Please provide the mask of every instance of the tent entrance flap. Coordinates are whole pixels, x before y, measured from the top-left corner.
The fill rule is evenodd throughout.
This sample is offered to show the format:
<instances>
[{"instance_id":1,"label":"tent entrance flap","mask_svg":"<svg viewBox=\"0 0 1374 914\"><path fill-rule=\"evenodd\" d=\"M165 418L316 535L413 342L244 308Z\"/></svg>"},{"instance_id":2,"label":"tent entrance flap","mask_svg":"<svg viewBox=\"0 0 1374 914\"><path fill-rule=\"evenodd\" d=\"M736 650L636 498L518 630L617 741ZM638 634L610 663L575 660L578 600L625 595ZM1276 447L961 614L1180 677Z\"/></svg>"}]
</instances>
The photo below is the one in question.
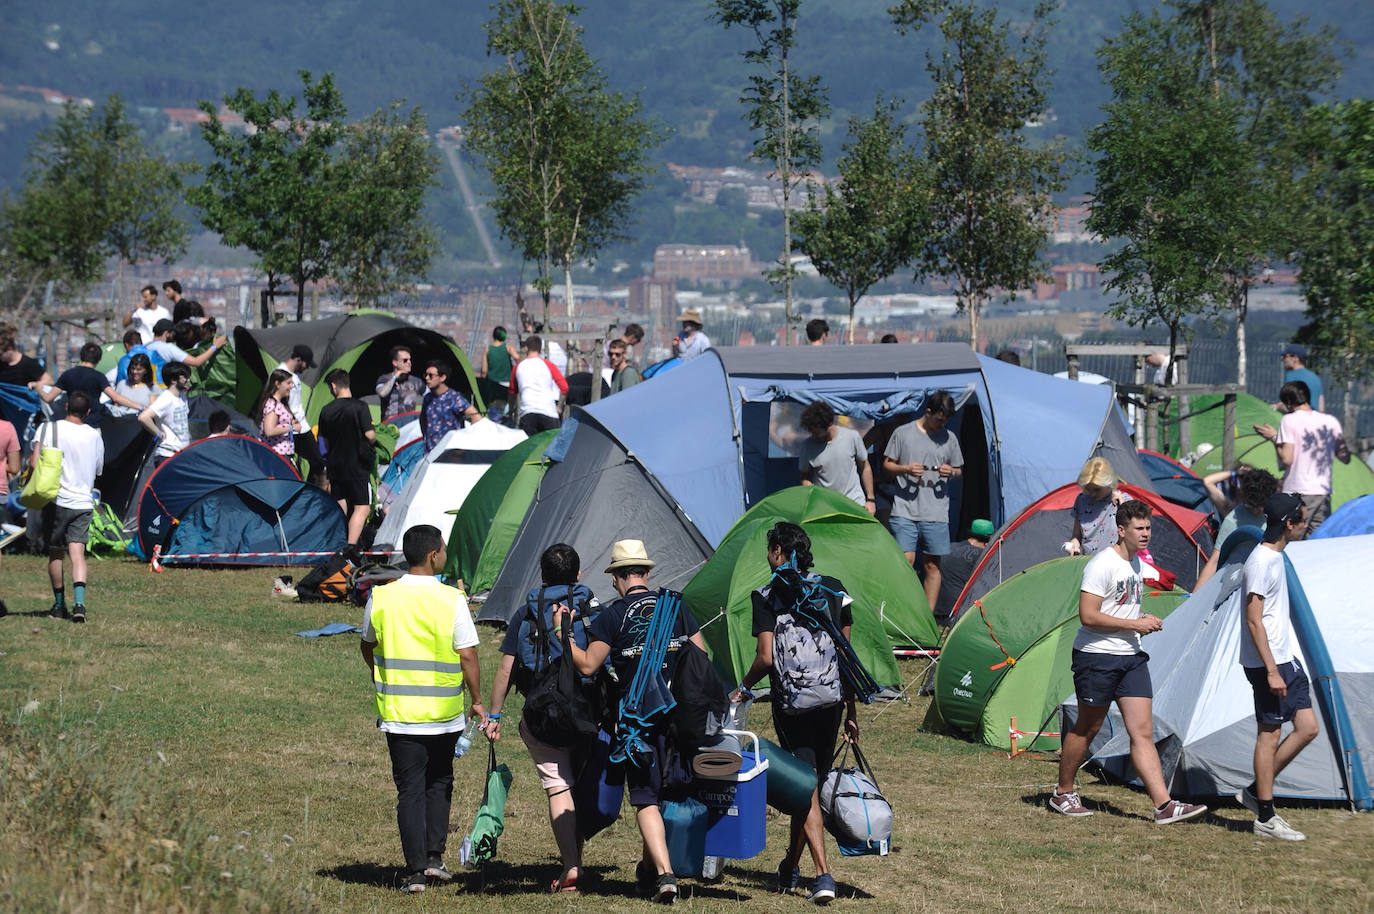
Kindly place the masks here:
<instances>
[{"instance_id":1,"label":"tent entrance flap","mask_svg":"<svg viewBox=\"0 0 1374 914\"><path fill-rule=\"evenodd\" d=\"M824 402L831 406L835 413L853 418L881 422L902 416L919 415L924 411L925 402L937 388L922 387L888 392L879 398L869 397L852 398L835 393L818 391L807 388L792 388L776 385L768 387L762 395L746 397L745 402L774 402L780 400L788 400L806 405L815 402ZM961 410L974 392L973 384L969 384L959 389L947 389L955 402L956 411Z\"/></svg>"}]
</instances>

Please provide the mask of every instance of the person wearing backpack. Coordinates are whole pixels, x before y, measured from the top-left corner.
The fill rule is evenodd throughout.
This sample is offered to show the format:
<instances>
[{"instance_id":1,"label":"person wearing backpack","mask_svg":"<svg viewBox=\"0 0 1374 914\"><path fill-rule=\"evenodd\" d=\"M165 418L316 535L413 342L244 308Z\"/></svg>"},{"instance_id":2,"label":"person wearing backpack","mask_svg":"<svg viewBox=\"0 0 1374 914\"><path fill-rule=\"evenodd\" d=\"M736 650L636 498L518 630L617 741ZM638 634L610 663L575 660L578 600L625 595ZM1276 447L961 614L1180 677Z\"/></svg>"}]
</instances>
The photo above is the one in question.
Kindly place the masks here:
<instances>
[{"instance_id":1,"label":"person wearing backpack","mask_svg":"<svg viewBox=\"0 0 1374 914\"><path fill-rule=\"evenodd\" d=\"M512 616L499 649L503 657L495 676L487 736L492 742L500 739L502 710L511 685L528 698L536 682L563 653L563 645L553 621L554 605L571 605L574 616L571 634L572 642L585 649L587 642L587 628L601 607L587 587L580 583L580 557L570 545L559 543L546 548L540 559L542 585L530 591L523 606ZM548 798L550 823L562 862L562 872L550 885L550 892L576 891L581 873L582 836L577 829L575 808L571 791L575 776L572 747L551 745L532 733L527 719L522 718L517 730L536 767Z\"/></svg>"},{"instance_id":2,"label":"person wearing backpack","mask_svg":"<svg viewBox=\"0 0 1374 914\"><path fill-rule=\"evenodd\" d=\"M773 575L768 584L753 591L753 632L757 640L756 657L731 700L740 701L748 690L766 676L770 677L775 728L780 746L814 768L818 777L808 814L792 816L789 847L778 868L778 891L791 894L800 887L799 862L804 845L809 850L817 872L808 900L824 906L836 897L836 885L828 866L818 789L828 770L838 737L857 744L859 733L854 696L841 677L838 647L819 621L826 614L847 640L853 623L852 600L839 580L809 572L813 563L809 536L797 523L779 522L767 534L767 560Z\"/></svg>"}]
</instances>

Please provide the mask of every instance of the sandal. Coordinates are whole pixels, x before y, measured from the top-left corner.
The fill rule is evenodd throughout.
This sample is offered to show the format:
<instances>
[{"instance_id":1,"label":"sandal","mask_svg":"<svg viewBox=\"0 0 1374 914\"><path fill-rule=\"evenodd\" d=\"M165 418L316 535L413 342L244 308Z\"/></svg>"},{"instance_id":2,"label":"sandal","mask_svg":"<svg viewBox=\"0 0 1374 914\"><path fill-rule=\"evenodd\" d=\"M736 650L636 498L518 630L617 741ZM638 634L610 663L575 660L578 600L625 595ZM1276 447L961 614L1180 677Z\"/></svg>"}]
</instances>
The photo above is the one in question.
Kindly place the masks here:
<instances>
[{"instance_id":1,"label":"sandal","mask_svg":"<svg viewBox=\"0 0 1374 914\"><path fill-rule=\"evenodd\" d=\"M574 892L578 891L578 881L580 874L577 868L573 867L566 871L557 878L550 884L549 889L550 893L570 892Z\"/></svg>"}]
</instances>

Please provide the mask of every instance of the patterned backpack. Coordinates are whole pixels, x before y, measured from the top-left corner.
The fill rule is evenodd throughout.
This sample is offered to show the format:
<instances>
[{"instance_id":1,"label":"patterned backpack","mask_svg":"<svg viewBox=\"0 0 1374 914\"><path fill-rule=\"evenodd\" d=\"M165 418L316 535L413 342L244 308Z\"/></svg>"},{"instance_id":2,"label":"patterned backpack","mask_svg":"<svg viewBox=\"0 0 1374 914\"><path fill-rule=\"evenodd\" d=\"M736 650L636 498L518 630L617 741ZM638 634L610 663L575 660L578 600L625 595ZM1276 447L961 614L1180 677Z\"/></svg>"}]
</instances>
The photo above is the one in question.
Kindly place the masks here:
<instances>
[{"instance_id":1,"label":"patterned backpack","mask_svg":"<svg viewBox=\"0 0 1374 914\"><path fill-rule=\"evenodd\" d=\"M774 629L772 675L772 683L777 692L779 705L784 711L797 712L832 706L842 701L842 689L838 650L833 637L820 622L822 617L829 618L829 607L825 588L821 586L819 576L812 574L802 576L785 564L776 570L768 594L779 603Z\"/></svg>"}]
</instances>

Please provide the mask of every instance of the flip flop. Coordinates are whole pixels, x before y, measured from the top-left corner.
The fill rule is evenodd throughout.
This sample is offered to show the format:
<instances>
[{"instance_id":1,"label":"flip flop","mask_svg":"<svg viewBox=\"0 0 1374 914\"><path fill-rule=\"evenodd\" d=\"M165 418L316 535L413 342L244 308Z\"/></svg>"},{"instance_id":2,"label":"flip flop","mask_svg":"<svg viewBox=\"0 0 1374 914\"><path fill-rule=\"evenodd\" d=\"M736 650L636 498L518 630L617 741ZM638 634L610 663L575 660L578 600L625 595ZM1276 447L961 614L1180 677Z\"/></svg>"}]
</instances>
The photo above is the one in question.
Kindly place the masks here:
<instances>
[{"instance_id":1,"label":"flip flop","mask_svg":"<svg viewBox=\"0 0 1374 914\"><path fill-rule=\"evenodd\" d=\"M565 872L551 883L549 889L550 893L569 892L574 892L578 891L578 879L580 874Z\"/></svg>"}]
</instances>

